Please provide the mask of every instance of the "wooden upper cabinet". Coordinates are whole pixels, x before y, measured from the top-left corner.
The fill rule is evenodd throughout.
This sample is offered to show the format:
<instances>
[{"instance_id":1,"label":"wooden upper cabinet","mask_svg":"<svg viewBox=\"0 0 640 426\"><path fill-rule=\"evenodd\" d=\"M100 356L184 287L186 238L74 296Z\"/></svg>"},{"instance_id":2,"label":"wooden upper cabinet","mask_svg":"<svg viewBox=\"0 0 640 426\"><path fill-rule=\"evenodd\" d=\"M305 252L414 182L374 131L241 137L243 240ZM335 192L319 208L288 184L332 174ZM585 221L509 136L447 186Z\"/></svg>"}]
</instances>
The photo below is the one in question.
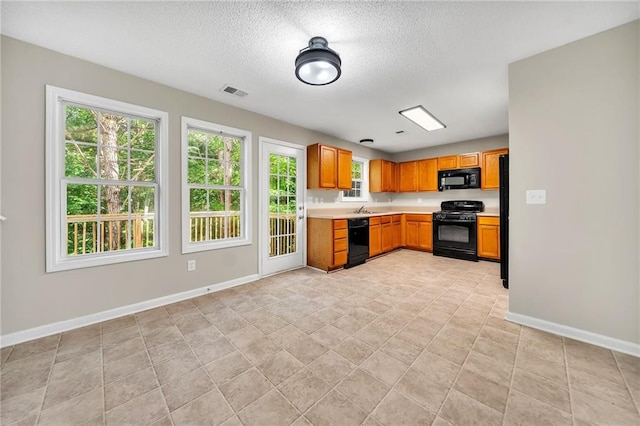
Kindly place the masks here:
<instances>
[{"instance_id":1,"label":"wooden upper cabinet","mask_svg":"<svg viewBox=\"0 0 640 426\"><path fill-rule=\"evenodd\" d=\"M450 155L452 156L441 157L437 158L437 166L438 170L454 169L458 168L458 155Z\"/></svg>"},{"instance_id":2,"label":"wooden upper cabinet","mask_svg":"<svg viewBox=\"0 0 640 426\"><path fill-rule=\"evenodd\" d=\"M418 178L417 161L410 161L408 162L403 162L398 164L399 170L399 192L413 192L417 191L418 185Z\"/></svg>"},{"instance_id":3,"label":"wooden upper cabinet","mask_svg":"<svg viewBox=\"0 0 640 426\"><path fill-rule=\"evenodd\" d=\"M347 150L337 148L337 185L338 189L345 190L350 190L352 187L352 152Z\"/></svg>"},{"instance_id":4,"label":"wooden upper cabinet","mask_svg":"<svg viewBox=\"0 0 640 426\"><path fill-rule=\"evenodd\" d=\"M437 159L433 158L434 159L430 159L422 160L418 161L418 178L417 191L437 191L438 189L437 181L438 175L437 163Z\"/></svg>"},{"instance_id":5,"label":"wooden upper cabinet","mask_svg":"<svg viewBox=\"0 0 640 426\"><path fill-rule=\"evenodd\" d=\"M396 192L396 164L393 162L381 159L375 159L369 161L369 192Z\"/></svg>"},{"instance_id":6,"label":"wooden upper cabinet","mask_svg":"<svg viewBox=\"0 0 640 426\"><path fill-rule=\"evenodd\" d=\"M351 189L351 168L352 156L351 152L331 146L319 144L314 144L307 147L307 189Z\"/></svg>"},{"instance_id":7,"label":"wooden upper cabinet","mask_svg":"<svg viewBox=\"0 0 640 426\"><path fill-rule=\"evenodd\" d=\"M458 156L458 168L465 168L480 167L480 154L477 152L472 153L462 154Z\"/></svg>"},{"instance_id":8,"label":"wooden upper cabinet","mask_svg":"<svg viewBox=\"0 0 640 426\"><path fill-rule=\"evenodd\" d=\"M500 185L499 176L499 156L508 153L508 148L502 148L494 150L482 152L481 171L481 189L488 190L499 189Z\"/></svg>"}]
</instances>

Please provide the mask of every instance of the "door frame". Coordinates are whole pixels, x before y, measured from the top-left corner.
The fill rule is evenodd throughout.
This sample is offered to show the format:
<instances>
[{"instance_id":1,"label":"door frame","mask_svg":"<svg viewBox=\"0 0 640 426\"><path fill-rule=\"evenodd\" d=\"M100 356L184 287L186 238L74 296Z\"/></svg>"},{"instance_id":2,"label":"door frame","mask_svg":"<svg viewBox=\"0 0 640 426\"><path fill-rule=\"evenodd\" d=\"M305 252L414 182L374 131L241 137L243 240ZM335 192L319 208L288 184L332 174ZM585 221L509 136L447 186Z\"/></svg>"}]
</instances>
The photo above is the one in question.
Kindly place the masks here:
<instances>
[{"instance_id":1,"label":"door frame","mask_svg":"<svg viewBox=\"0 0 640 426\"><path fill-rule=\"evenodd\" d=\"M258 221L258 238L259 252L258 273L260 277L264 277L264 263L266 256L268 238L264 224L268 206L268 197L265 197L264 190L268 182L268 170L263 161L264 147L264 143L272 144L294 149L298 149L302 151L302 162L298 167L298 171L302 178L302 194L300 194L304 218L302 222L300 249L302 252L302 265L299 267L305 267L307 263L307 248L306 244L307 236L307 175L306 171L307 167L307 163L306 146L292 143L262 136L259 136L258 140L259 146L259 161L258 204L259 208Z\"/></svg>"}]
</instances>

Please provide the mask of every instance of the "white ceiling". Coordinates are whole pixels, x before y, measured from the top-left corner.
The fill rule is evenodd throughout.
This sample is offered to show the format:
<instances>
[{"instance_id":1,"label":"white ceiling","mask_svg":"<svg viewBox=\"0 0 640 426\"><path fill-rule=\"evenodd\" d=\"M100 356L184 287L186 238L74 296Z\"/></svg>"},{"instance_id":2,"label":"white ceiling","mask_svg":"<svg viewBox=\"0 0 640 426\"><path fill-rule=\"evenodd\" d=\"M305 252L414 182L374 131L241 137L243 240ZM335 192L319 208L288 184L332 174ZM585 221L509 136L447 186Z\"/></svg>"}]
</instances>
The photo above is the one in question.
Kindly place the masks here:
<instances>
[{"instance_id":1,"label":"white ceiling","mask_svg":"<svg viewBox=\"0 0 640 426\"><path fill-rule=\"evenodd\" d=\"M374 148L393 153L504 133L508 131L508 64L532 55L639 18L639 2L215 2L2 2L1 33L9 36L203 96L357 143L362 138L375 138ZM294 75L294 59L312 36L323 36L340 55L344 66L340 80L328 86L315 87L302 84ZM427 133L398 114L399 110L421 104L447 125L446 129ZM250 93L242 99L219 91L227 83Z\"/></svg>"}]
</instances>

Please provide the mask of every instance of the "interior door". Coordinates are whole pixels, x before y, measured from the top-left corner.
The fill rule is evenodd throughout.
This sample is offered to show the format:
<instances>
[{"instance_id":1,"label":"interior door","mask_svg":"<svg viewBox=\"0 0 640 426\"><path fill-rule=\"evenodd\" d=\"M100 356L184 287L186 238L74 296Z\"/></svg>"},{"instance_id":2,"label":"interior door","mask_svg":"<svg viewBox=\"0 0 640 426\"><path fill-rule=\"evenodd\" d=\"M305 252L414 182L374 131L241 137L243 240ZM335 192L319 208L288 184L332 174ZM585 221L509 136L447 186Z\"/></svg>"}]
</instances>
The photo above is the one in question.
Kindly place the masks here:
<instances>
[{"instance_id":1,"label":"interior door","mask_svg":"<svg viewBox=\"0 0 640 426\"><path fill-rule=\"evenodd\" d=\"M303 267L305 263L304 251L306 222L304 205L305 148L300 146L261 137L260 142L261 159L260 164L260 236L261 276L269 275L282 271Z\"/></svg>"}]
</instances>

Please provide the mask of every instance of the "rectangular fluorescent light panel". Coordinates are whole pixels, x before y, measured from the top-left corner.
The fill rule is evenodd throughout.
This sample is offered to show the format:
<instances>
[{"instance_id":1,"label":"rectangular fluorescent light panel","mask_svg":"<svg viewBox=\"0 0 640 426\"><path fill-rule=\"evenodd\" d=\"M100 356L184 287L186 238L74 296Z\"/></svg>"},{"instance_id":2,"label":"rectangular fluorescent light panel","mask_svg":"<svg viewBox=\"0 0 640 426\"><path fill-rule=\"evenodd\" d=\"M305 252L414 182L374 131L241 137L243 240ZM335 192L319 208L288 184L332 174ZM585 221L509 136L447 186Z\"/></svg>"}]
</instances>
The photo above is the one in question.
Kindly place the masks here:
<instances>
[{"instance_id":1,"label":"rectangular fluorescent light panel","mask_svg":"<svg viewBox=\"0 0 640 426\"><path fill-rule=\"evenodd\" d=\"M402 115L415 123L426 130L429 131L445 128L446 126L435 117L431 114L423 107L421 105L398 112Z\"/></svg>"}]
</instances>

